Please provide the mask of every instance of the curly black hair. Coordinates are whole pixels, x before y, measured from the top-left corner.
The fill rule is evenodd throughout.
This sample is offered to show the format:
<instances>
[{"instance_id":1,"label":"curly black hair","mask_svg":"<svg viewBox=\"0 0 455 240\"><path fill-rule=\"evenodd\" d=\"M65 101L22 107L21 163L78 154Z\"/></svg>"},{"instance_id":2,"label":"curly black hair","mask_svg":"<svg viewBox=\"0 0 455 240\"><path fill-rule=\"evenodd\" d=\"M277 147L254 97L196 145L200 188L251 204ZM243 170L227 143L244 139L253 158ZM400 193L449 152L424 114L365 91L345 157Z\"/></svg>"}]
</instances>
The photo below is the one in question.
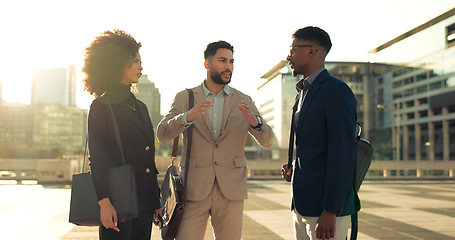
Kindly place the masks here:
<instances>
[{"instance_id":1,"label":"curly black hair","mask_svg":"<svg viewBox=\"0 0 455 240\"><path fill-rule=\"evenodd\" d=\"M82 71L86 74L83 80L85 87L83 88L96 98L105 94L115 83L119 83L122 79L125 66L132 60L133 60L142 45L138 42L128 33L122 30L115 29L102 32L85 50L85 55L84 64Z\"/></svg>"}]
</instances>

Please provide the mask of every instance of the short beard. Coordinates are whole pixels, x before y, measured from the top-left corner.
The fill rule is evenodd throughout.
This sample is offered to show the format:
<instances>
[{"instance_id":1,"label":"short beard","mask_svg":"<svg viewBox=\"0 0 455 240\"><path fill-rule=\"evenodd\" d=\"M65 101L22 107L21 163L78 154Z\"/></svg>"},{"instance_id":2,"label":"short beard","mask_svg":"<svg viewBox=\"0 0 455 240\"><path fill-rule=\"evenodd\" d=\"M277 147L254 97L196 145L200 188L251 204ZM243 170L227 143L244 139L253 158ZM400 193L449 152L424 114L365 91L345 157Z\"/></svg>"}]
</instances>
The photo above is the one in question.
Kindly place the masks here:
<instances>
[{"instance_id":1,"label":"short beard","mask_svg":"<svg viewBox=\"0 0 455 240\"><path fill-rule=\"evenodd\" d=\"M222 85L226 85L230 83L232 75L232 72L230 71L225 71L221 73L214 72L216 73L213 73L212 71L211 76L210 74L212 80L216 83ZM225 72L230 72L231 74L231 75L228 81L226 82L223 81L221 77L221 74Z\"/></svg>"}]
</instances>

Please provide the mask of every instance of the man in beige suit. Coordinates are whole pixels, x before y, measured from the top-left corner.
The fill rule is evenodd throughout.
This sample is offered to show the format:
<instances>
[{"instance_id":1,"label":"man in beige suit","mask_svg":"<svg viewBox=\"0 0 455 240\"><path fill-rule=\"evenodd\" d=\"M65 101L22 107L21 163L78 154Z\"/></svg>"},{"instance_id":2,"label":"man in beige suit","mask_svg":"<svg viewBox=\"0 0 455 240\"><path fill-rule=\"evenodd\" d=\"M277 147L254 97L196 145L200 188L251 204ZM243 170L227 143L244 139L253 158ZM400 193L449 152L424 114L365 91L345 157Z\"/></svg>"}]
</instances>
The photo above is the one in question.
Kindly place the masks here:
<instances>
[{"instance_id":1,"label":"man in beige suit","mask_svg":"<svg viewBox=\"0 0 455 240\"><path fill-rule=\"evenodd\" d=\"M186 130L191 124L194 128L193 132L184 215L176 239L181 240L203 240L209 217L217 240L241 240L244 201L247 197L247 164L245 156L245 142L249 132L262 147L270 147L272 143L272 130L260 117L258 111L250 97L229 86L233 68L233 47L225 41L218 41L208 45L204 53L205 60L204 65L207 70L207 78L202 84L192 89L194 93L194 107L189 111L188 96L187 90L180 92L176 95L170 111L161 121L157 128L157 137L160 142L169 142L183 132L183 155L180 162L182 173L185 167L187 138Z\"/></svg>"}]
</instances>

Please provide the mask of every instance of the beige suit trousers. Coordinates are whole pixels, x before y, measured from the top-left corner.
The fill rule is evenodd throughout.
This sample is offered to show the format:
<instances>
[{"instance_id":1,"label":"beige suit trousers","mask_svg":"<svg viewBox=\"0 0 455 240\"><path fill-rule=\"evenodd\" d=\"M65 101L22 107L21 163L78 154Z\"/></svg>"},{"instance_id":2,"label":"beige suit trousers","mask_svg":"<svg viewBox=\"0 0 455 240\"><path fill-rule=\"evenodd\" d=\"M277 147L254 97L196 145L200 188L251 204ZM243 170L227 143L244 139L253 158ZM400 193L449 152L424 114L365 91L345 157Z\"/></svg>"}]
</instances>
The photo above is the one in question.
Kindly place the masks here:
<instances>
[{"instance_id":1,"label":"beige suit trousers","mask_svg":"<svg viewBox=\"0 0 455 240\"><path fill-rule=\"evenodd\" d=\"M306 217L302 216L294 209L293 215L294 221L294 231L296 240L317 240L316 235L316 230L315 232L317 222L320 217ZM336 219L335 236L330 240L345 240L347 236L349 226L351 217L350 215L346 216L338 217Z\"/></svg>"},{"instance_id":2,"label":"beige suit trousers","mask_svg":"<svg viewBox=\"0 0 455 240\"><path fill-rule=\"evenodd\" d=\"M200 201L186 201L184 213L177 235L176 240L203 240L205 235L209 218L211 218L211 223L214 233L214 239L219 240L240 240L242 235L243 215L244 200L230 200L223 196L223 195L219 188L217 181L215 179L212 190L208 197Z\"/></svg>"}]
</instances>

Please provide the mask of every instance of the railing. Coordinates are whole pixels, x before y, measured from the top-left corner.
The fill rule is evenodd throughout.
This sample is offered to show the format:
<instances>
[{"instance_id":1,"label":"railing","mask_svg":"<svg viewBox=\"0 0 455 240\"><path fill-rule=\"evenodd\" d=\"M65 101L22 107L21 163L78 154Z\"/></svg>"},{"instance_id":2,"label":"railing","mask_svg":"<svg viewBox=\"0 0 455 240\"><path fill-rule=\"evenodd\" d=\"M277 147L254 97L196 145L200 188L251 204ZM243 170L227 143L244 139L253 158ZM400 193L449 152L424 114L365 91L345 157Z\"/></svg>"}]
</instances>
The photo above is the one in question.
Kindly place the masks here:
<instances>
[{"instance_id":1,"label":"railing","mask_svg":"<svg viewBox=\"0 0 455 240\"><path fill-rule=\"evenodd\" d=\"M73 174L81 172L82 166L82 159L8 159L4 160L0 160L0 180L14 180L18 181L35 180L39 183L71 183ZM366 178L371 180L392 179L455 179L455 161L372 161L371 165ZM281 168L284 162L278 161L248 160L248 178L280 178L281 174ZM156 156L156 163L157 169L161 174L157 177L162 178L167 168L171 162L169 157Z\"/></svg>"}]
</instances>

